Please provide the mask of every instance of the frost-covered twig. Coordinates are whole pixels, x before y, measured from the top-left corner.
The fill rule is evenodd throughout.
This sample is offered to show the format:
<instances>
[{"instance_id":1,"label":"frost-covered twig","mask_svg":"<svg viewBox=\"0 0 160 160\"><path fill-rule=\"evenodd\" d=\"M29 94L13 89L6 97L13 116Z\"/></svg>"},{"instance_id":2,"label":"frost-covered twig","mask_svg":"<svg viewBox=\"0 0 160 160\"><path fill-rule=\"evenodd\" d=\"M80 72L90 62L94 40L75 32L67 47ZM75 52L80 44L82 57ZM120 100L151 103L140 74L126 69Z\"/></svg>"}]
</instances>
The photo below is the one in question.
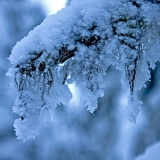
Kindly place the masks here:
<instances>
[{"instance_id":1,"label":"frost-covered twig","mask_svg":"<svg viewBox=\"0 0 160 160\"><path fill-rule=\"evenodd\" d=\"M74 0L71 5L56 14L46 18L42 24L29 33L28 36L16 44L9 59L14 66L8 73L13 76L19 95L13 108L14 112L19 114L21 118L15 121L16 133L19 139L33 139L37 134L38 127L35 128L34 125L38 126L43 118L43 113L55 107L60 103L65 105L71 100L71 94L68 85L74 82L79 88L81 92L81 97L90 112L94 112L97 107L97 98L103 96L106 83L105 78L108 66L113 65L124 73L123 80L123 85L130 89L129 106L127 107L129 120L135 123L139 110L139 102L136 96L136 92L145 86L145 82L150 78L148 67L155 68L155 62L160 59L160 49L159 45L160 37L160 18L157 13L160 13L160 6L147 1L139 0L130 1L120 0L80 0L82 1ZM147 64L149 61L149 67Z\"/></svg>"}]
</instances>

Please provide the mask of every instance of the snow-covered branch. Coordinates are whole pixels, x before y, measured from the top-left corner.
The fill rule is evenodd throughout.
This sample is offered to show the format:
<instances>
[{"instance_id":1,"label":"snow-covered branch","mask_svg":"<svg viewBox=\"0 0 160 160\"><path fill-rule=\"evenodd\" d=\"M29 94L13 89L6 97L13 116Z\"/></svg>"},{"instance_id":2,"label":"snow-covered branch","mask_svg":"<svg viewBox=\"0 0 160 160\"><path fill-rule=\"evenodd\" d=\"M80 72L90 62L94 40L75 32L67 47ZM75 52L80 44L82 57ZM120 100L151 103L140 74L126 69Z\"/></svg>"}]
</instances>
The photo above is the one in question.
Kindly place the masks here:
<instances>
[{"instance_id":1,"label":"snow-covered branch","mask_svg":"<svg viewBox=\"0 0 160 160\"><path fill-rule=\"evenodd\" d=\"M97 107L97 98L103 96L106 83L105 77L107 72L107 68L111 65L116 67L125 74L122 78L123 86L130 89L129 101L127 109L128 117L130 121L135 122L139 111L139 107L140 103L136 96L136 92L145 86L145 82L150 78L149 68L155 69L155 64L160 58L160 49L159 45L160 37L160 18L158 14L160 11L160 5L141 0L128 1L122 0L80 0L82 1L74 0L71 5L62 10L55 15L49 16L26 37L16 44L9 59L14 66L8 73L13 79L19 94L13 109L15 113L19 114L21 118L15 121L16 135L21 139L33 139L38 133L38 127L43 118L43 114L61 103L65 105L69 102L72 96L67 84L75 83L79 88L81 92L81 98L87 107L89 111L93 113Z\"/></svg>"}]
</instances>

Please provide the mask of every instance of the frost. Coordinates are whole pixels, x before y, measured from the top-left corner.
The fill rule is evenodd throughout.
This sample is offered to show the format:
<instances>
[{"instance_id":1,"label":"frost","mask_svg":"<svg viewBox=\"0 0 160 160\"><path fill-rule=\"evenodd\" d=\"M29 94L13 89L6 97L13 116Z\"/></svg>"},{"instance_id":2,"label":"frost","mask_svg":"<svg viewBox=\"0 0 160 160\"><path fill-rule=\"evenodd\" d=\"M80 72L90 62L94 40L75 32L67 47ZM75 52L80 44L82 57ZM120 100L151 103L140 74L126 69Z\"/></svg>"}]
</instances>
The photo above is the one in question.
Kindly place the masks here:
<instances>
[{"instance_id":1,"label":"frost","mask_svg":"<svg viewBox=\"0 0 160 160\"><path fill-rule=\"evenodd\" d=\"M43 116L44 110L49 110L54 108L59 104L67 105L71 98L71 93L67 85L74 83L80 90L80 94L82 102L92 114L97 108L97 99L103 96L106 83L105 77L109 66L112 65L125 74L122 78L123 86L129 88L130 92L129 101L127 109L128 119L135 123L139 111L139 107L141 103L136 96L137 91L145 87L145 83L150 77L149 67L155 69L155 63L159 60L160 56L159 52L160 50L159 44L160 38L160 18L157 13L160 11L160 6L153 3L141 0L130 1L114 0L112 2L108 0L74 0L71 5L62 10L55 15L50 16L46 19L15 46L9 59L15 68L10 70L8 74L13 78L14 83L17 88L19 95L13 108L14 112L20 115L21 119L15 121L15 128L17 136L21 139L32 139L37 135L38 129L34 125L38 126ZM31 131L26 132L27 129Z\"/></svg>"},{"instance_id":2,"label":"frost","mask_svg":"<svg viewBox=\"0 0 160 160\"><path fill-rule=\"evenodd\" d=\"M139 102L137 98L135 95L130 95L128 98L128 105L126 109L127 111L127 116L130 121L134 123L136 123L136 119L139 113L140 109L140 105L143 104L140 100Z\"/></svg>"}]
</instances>

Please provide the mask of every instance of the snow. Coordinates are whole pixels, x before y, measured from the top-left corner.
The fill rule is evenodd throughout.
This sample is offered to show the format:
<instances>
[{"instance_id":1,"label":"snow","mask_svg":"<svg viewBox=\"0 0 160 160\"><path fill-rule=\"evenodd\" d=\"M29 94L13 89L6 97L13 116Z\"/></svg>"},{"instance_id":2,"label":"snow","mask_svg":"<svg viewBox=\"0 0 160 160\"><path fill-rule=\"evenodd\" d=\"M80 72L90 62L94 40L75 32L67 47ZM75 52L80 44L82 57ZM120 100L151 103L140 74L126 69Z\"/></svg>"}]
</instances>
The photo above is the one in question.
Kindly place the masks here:
<instances>
[{"instance_id":1,"label":"snow","mask_svg":"<svg viewBox=\"0 0 160 160\"><path fill-rule=\"evenodd\" d=\"M160 23L159 25L160 18L156 14L160 8L156 5L141 1L136 2L143 7L138 7L130 2L123 3L123 1L95 0L74 0L71 5L60 11L55 15L51 15L32 31L13 48L12 53L9 59L16 69L14 73L10 73L10 75L16 74L12 81L15 81L19 93L19 97L14 106L14 110L21 110L23 107L27 109L20 112L16 111L20 116L24 114L25 119L25 123L18 121L14 128L19 128L20 124L30 127L32 114L37 124L43 115L42 110L54 108L60 103L67 105L71 99L71 93L67 86L69 84L75 83L80 91L80 98L90 112L92 113L98 108L97 99L103 96L106 83L105 77L108 68L111 64L124 73L122 81L124 86L130 89L129 101L127 109L129 120L135 123L139 112L139 107L141 103L136 97L137 92L144 87L146 82L150 77L149 69L147 65L148 60L152 69L155 62L159 60L159 53L160 49L159 44ZM17 135L23 139L23 132L16 129ZM148 12L148 6L154 7L154 12ZM148 36L152 42L148 42ZM154 53L150 53L154 48ZM152 46L153 41L155 45ZM27 139L25 134L24 138Z\"/></svg>"}]
</instances>

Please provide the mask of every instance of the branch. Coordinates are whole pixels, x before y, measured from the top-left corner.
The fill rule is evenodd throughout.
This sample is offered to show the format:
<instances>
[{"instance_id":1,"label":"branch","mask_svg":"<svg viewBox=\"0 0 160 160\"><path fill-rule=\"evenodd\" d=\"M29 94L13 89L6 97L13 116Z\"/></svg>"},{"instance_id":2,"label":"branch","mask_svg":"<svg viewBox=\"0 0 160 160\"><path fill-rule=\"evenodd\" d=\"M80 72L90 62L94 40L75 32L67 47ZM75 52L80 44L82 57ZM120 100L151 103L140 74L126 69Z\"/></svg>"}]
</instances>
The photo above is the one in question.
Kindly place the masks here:
<instances>
[{"instance_id":1,"label":"branch","mask_svg":"<svg viewBox=\"0 0 160 160\"><path fill-rule=\"evenodd\" d=\"M103 96L106 83L105 79L107 68L111 65L125 73L123 81L127 81L124 85L130 89L130 95L129 104L132 108L128 108L129 113L129 119L134 123L139 111L139 102L136 96L136 92L141 89L149 78L148 61L152 66L156 61L160 59L159 51L160 51L159 43L160 39L160 18L155 14L159 12L160 6L155 4L143 1L122 2L116 0L112 2L108 0L92 0L92 4L89 0L75 1L70 4L72 5L57 13L49 17L39 26L29 33L29 35L19 42L13 49L10 59L11 63L15 66L14 70L10 71L18 90L19 94L14 107L14 112L20 115L21 119L17 122L16 129L20 125L22 130L24 123L28 128L32 123L33 118L37 124L39 124L44 111L55 107L61 103L65 105L71 100L71 94L67 84L75 83L80 89L81 99L88 108L89 111L93 113L97 107L97 98ZM36 135L36 130L32 131Z\"/></svg>"}]
</instances>

